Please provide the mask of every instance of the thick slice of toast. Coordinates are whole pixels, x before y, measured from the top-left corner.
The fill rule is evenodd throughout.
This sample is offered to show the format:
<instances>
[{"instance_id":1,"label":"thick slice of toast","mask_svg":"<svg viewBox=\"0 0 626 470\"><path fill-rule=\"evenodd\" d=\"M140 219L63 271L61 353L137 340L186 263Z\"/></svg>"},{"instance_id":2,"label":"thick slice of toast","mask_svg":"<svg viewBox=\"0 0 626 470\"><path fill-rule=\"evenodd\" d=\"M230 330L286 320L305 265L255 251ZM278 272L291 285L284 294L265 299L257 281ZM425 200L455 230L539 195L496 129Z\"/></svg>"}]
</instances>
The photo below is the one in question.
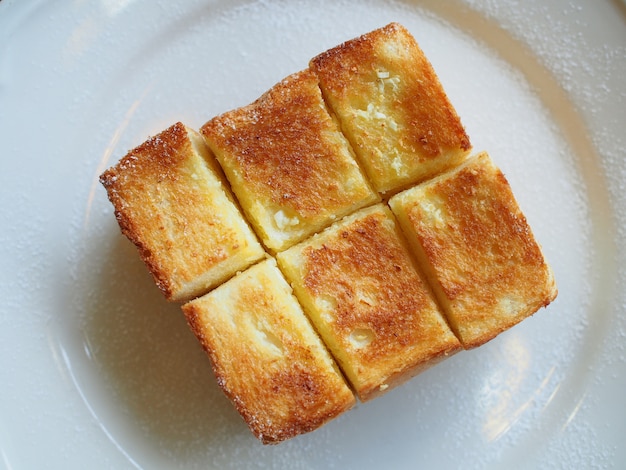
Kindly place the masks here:
<instances>
[{"instance_id":1,"label":"thick slice of toast","mask_svg":"<svg viewBox=\"0 0 626 470\"><path fill-rule=\"evenodd\" d=\"M340 121L341 127L366 171L376 190L382 193L395 192L412 184L430 177L457 164L464 159L471 147L469 139L460 121L431 65L410 33L399 24L393 23L326 51L311 60L310 67L318 74L324 97Z\"/></svg>"},{"instance_id":2,"label":"thick slice of toast","mask_svg":"<svg viewBox=\"0 0 626 470\"><path fill-rule=\"evenodd\" d=\"M307 70L287 77L252 104L214 118L202 127L201 132L216 155L248 218L268 249L274 252L282 250L330 224L335 219L376 201L378 197L368 185L352 154L348 143L327 111L315 75Z\"/></svg>"},{"instance_id":3,"label":"thick slice of toast","mask_svg":"<svg viewBox=\"0 0 626 470\"><path fill-rule=\"evenodd\" d=\"M361 400L366 401L399 384L460 349L460 344L448 326L434 299L433 295L417 270L391 212L385 205L379 204L360 211L336 223L320 234L277 255L278 262L322 338L333 354Z\"/></svg>"},{"instance_id":4,"label":"thick slice of toast","mask_svg":"<svg viewBox=\"0 0 626 470\"><path fill-rule=\"evenodd\" d=\"M254 434L264 443L276 443L316 428L353 406L355 399L334 362L316 334L273 259L267 259L243 272L204 296L183 305L183 310L192 329L209 355L219 384L238 410Z\"/></svg>"},{"instance_id":5,"label":"thick slice of toast","mask_svg":"<svg viewBox=\"0 0 626 470\"><path fill-rule=\"evenodd\" d=\"M276 443L315 429L355 405L354 391L362 401L373 399L463 348L477 347L551 302L557 295L556 283L503 175L485 153L467 159L472 145L429 61L406 29L393 23L320 54L310 61L308 69L287 77L253 103L209 120L199 134L178 123L135 149L101 176L122 231L138 247L140 254L168 299L187 301L182 308L190 326L210 358L218 383L255 435L264 443Z\"/></svg>"},{"instance_id":6,"label":"thick slice of toast","mask_svg":"<svg viewBox=\"0 0 626 470\"><path fill-rule=\"evenodd\" d=\"M265 252L240 213L223 182L219 168L200 134L177 123L129 152L119 163L102 174L100 178L114 207L121 231L135 244L159 287L169 300L184 301L201 294L263 257Z\"/></svg>"},{"instance_id":7,"label":"thick slice of toast","mask_svg":"<svg viewBox=\"0 0 626 470\"><path fill-rule=\"evenodd\" d=\"M449 322L466 349L479 346L548 304L557 296L557 290L553 275L514 197L506 179L484 151L456 169L435 179L396 195L390 201L390 205L400 222L448 317Z\"/></svg>"}]
</instances>

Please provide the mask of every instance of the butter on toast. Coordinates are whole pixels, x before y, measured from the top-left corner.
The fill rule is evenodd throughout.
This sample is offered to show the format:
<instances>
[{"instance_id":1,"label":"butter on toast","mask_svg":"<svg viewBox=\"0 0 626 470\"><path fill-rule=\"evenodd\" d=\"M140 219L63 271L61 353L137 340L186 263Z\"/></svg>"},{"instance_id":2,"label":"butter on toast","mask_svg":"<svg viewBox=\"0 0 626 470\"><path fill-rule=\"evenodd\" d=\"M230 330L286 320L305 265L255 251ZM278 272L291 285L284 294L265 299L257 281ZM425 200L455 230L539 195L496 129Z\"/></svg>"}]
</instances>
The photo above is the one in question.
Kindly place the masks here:
<instances>
[{"instance_id":1,"label":"butter on toast","mask_svg":"<svg viewBox=\"0 0 626 470\"><path fill-rule=\"evenodd\" d=\"M178 123L128 153L117 165L100 175L123 233L134 243L166 298L188 302L181 306L188 323L210 358L217 381L257 438L264 443L276 443L315 429L354 406L357 395L363 402L382 394L461 349L479 346L548 304L558 295L554 278L504 176L485 153L468 159L471 144L458 116L426 57L405 27L392 23L313 57L307 69L289 76L249 105L210 119L197 133Z\"/></svg>"},{"instance_id":2,"label":"butter on toast","mask_svg":"<svg viewBox=\"0 0 626 470\"><path fill-rule=\"evenodd\" d=\"M411 34L401 25L392 23L386 26L327 50L311 60L310 66L318 75L323 94L330 107L338 117L344 132L376 190L382 193L395 192L417 182L421 181L457 164L464 159L471 148L469 139L434 70Z\"/></svg>"},{"instance_id":3,"label":"butter on toast","mask_svg":"<svg viewBox=\"0 0 626 470\"><path fill-rule=\"evenodd\" d=\"M199 134L180 123L176 123L131 151L114 166L101 175L100 180L106 189L122 232L135 244L159 287L169 300L184 301L205 292L264 256L265 252L240 213L222 180L219 168Z\"/></svg>"},{"instance_id":4,"label":"butter on toast","mask_svg":"<svg viewBox=\"0 0 626 470\"><path fill-rule=\"evenodd\" d=\"M189 324L210 357L217 381L244 419L256 437L266 444L278 442L315 429L353 406L355 399L334 362L310 324L286 281L277 267L274 259L267 259L239 274L211 292L184 305L183 309Z\"/></svg>"},{"instance_id":5,"label":"butter on toast","mask_svg":"<svg viewBox=\"0 0 626 470\"><path fill-rule=\"evenodd\" d=\"M321 233L277 255L279 266L293 286L295 292L322 338L336 359L361 401L365 401L375 397L401 383L460 349L460 344L448 326L436 304L432 293L416 268L391 211L385 205L379 204L362 210L336 223Z\"/></svg>"},{"instance_id":6,"label":"butter on toast","mask_svg":"<svg viewBox=\"0 0 626 470\"><path fill-rule=\"evenodd\" d=\"M226 113L210 120L200 130L218 159L248 218L267 248L273 252L282 250L330 224L335 219L376 201L378 197L369 186L354 158L348 143L327 111L315 76L309 69L287 77L250 105Z\"/></svg>"},{"instance_id":7,"label":"butter on toast","mask_svg":"<svg viewBox=\"0 0 626 470\"><path fill-rule=\"evenodd\" d=\"M394 196L389 202L409 240L448 318L449 323L465 347L470 348L481 345L551 302L558 295L553 275L521 211L503 174L493 163L487 153L483 152L470 159L457 169Z\"/></svg>"}]
</instances>

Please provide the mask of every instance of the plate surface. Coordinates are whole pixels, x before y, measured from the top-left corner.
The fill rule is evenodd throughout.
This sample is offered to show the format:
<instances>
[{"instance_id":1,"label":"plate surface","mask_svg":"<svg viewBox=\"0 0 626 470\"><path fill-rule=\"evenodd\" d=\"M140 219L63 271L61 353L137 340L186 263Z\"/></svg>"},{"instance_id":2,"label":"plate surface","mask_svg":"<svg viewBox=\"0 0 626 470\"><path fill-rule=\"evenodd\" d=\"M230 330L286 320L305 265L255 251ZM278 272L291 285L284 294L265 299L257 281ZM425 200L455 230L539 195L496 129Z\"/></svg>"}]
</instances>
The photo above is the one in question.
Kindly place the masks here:
<instances>
[{"instance_id":1,"label":"plate surface","mask_svg":"<svg viewBox=\"0 0 626 470\"><path fill-rule=\"evenodd\" d=\"M626 199L626 7L620 1L489 2L303 0L150 2L146 0L102 0L98 2L22 2L7 0L0 2L0 221L0 384L0 468L55 468L612 468L626 463L624 391L626 387ZM258 444L217 386L208 362L176 305L165 303L133 248L121 235L97 176L132 148L179 119L195 129L216 114L249 103L282 78L305 67L314 54L394 20L410 29L433 63L477 150L487 149L506 174L555 272L560 292L557 302L479 349L457 355L383 397L356 408L317 431L271 448Z\"/></svg>"}]
</instances>

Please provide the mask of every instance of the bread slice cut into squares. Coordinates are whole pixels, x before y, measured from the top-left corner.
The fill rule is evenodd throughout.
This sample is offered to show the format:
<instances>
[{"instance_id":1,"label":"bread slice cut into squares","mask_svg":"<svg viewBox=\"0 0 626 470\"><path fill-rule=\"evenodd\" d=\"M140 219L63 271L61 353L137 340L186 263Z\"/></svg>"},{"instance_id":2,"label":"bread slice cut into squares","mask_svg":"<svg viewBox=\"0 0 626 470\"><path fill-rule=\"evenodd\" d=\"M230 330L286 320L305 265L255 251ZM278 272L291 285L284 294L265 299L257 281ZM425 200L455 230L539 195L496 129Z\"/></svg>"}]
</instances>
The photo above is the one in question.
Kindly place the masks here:
<instances>
[{"instance_id":1,"label":"bread slice cut into squares","mask_svg":"<svg viewBox=\"0 0 626 470\"><path fill-rule=\"evenodd\" d=\"M412 184L421 181L457 164L465 158L471 147L469 139L434 70L415 40L403 26L393 23L326 51L311 60L310 66L318 75L323 94L330 107L338 117L344 132L377 191L382 193L395 192Z\"/></svg>"},{"instance_id":2,"label":"bread slice cut into squares","mask_svg":"<svg viewBox=\"0 0 626 470\"><path fill-rule=\"evenodd\" d=\"M254 103L213 118L202 127L201 132L219 160L230 183L248 218L267 248L273 252L280 251L331 224L333 220L377 201L378 197L370 187L356 162L348 143L327 111L315 75L308 69L288 77L276 85Z\"/></svg>"},{"instance_id":3,"label":"bread slice cut into squares","mask_svg":"<svg viewBox=\"0 0 626 470\"><path fill-rule=\"evenodd\" d=\"M223 181L219 167L199 134L180 123L176 123L131 151L116 165L103 173L100 178L114 207L121 231L135 244L159 287L169 300L184 301L201 294L265 256L265 252L241 214Z\"/></svg>"},{"instance_id":4,"label":"bread slice cut into squares","mask_svg":"<svg viewBox=\"0 0 626 470\"><path fill-rule=\"evenodd\" d=\"M378 204L346 217L321 233L277 255L278 262L316 328L336 359L360 399L366 401L394 387L460 349L460 344L448 326L434 299L433 295L416 267L391 211L384 205Z\"/></svg>"},{"instance_id":5,"label":"bread slice cut into squares","mask_svg":"<svg viewBox=\"0 0 626 470\"><path fill-rule=\"evenodd\" d=\"M466 349L479 346L548 304L557 296L557 290L553 275L513 195L505 176L493 163L486 152L472 158L455 170L394 196L389 203L413 247L448 317L449 322Z\"/></svg>"},{"instance_id":6,"label":"bread slice cut into squares","mask_svg":"<svg viewBox=\"0 0 626 470\"><path fill-rule=\"evenodd\" d=\"M332 358L318 337L273 259L267 259L239 274L211 292L184 305L183 309L189 324L210 357L217 381L244 419L256 437L264 443L275 443L315 429L353 406L355 399Z\"/></svg>"}]
</instances>

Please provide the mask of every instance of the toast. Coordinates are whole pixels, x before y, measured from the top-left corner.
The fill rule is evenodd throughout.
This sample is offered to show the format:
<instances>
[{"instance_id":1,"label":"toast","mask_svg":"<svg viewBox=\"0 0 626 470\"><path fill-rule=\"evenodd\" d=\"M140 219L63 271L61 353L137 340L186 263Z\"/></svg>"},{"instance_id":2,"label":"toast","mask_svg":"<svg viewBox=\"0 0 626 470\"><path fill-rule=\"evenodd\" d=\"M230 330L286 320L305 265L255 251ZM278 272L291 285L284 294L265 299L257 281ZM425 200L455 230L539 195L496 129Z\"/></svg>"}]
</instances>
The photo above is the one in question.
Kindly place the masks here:
<instances>
[{"instance_id":1,"label":"toast","mask_svg":"<svg viewBox=\"0 0 626 470\"><path fill-rule=\"evenodd\" d=\"M435 301L432 293L416 268L391 211L385 206L381 204L362 210L336 223L320 234L277 255L278 262L322 338L336 359L361 401L367 401L394 387L460 349L460 343L449 328Z\"/></svg>"},{"instance_id":2,"label":"toast","mask_svg":"<svg viewBox=\"0 0 626 470\"><path fill-rule=\"evenodd\" d=\"M266 444L276 443L317 428L354 405L355 399L333 361L310 324L273 259L267 259L243 272L209 293L182 306L191 328L210 357L218 383L233 403L256 437Z\"/></svg>"},{"instance_id":3,"label":"toast","mask_svg":"<svg viewBox=\"0 0 626 470\"><path fill-rule=\"evenodd\" d=\"M210 358L218 383L257 438L266 444L276 443L315 429L352 407L357 399L369 401L462 349L476 348L548 304L558 295L554 278L504 176L485 152L470 158L471 142L427 59L407 30L395 22L313 57L307 69L286 77L254 102L211 119L197 133L178 123L136 148L101 176L122 231L135 244L166 298L187 302L181 307L192 330Z\"/></svg>"},{"instance_id":4,"label":"toast","mask_svg":"<svg viewBox=\"0 0 626 470\"><path fill-rule=\"evenodd\" d=\"M448 321L465 348L472 348L483 344L548 304L555 299L557 292L553 274L542 253L504 175L493 163L487 153L483 152L473 157L461 166L446 174L394 196L389 202L409 240L447 316Z\"/></svg>"},{"instance_id":5,"label":"toast","mask_svg":"<svg viewBox=\"0 0 626 470\"><path fill-rule=\"evenodd\" d=\"M411 34L399 24L392 23L326 51L311 60L310 67L318 75L324 98L341 123L341 127L375 188L379 193L393 193L441 172L461 162L471 149L470 141L434 70Z\"/></svg>"},{"instance_id":6,"label":"toast","mask_svg":"<svg viewBox=\"0 0 626 470\"><path fill-rule=\"evenodd\" d=\"M216 155L248 218L265 245L272 252L280 251L329 225L334 220L376 201L378 198L366 181L352 154L350 147L326 109L314 74L307 70L288 76L252 104L226 113L212 119L201 128L201 133Z\"/></svg>"},{"instance_id":7,"label":"toast","mask_svg":"<svg viewBox=\"0 0 626 470\"><path fill-rule=\"evenodd\" d=\"M131 151L116 165L103 173L100 178L114 207L116 217L122 232L136 245L143 260L167 299L175 301L184 301L204 293L264 256L265 252L239 211L222 180L219 167L199 134L180 123L176 123Z\"/></svg>"}]
</instances>

